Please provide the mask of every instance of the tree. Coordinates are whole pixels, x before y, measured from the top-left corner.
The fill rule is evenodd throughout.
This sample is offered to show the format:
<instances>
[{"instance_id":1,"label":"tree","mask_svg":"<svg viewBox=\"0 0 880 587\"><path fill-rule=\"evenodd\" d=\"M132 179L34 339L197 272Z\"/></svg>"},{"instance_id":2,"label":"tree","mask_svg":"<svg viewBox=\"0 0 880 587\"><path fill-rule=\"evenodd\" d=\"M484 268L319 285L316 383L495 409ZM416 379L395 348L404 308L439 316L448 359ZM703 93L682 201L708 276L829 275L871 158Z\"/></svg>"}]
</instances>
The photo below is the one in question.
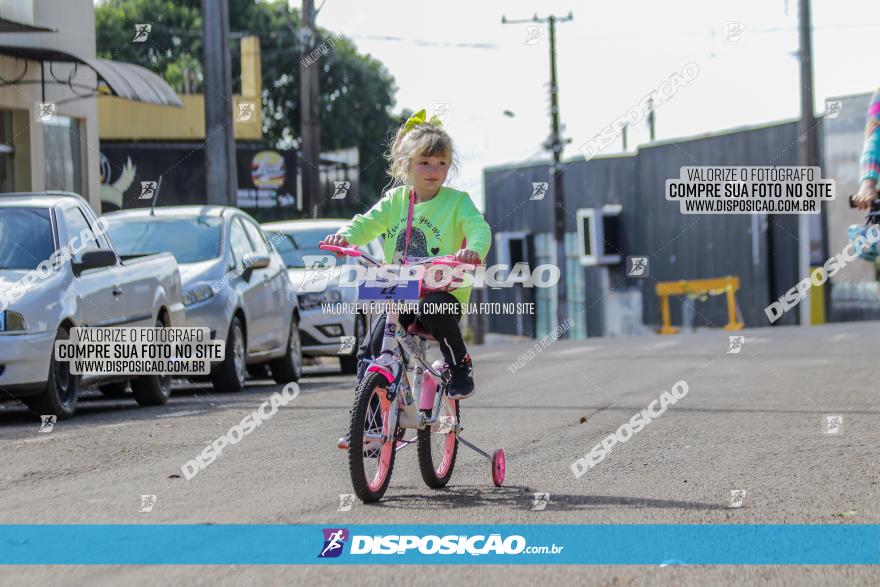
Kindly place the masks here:
<instances>
[{"instance_id":1,"label":"tree","mask_svg":"<svg viewBox=\"0 0 880 587\"><path fill-rule=\"evenodd\" d=\"M376 200L387 179L383 155L391 132L400 121L391 115L396 87L393 77L379 61L368 55L360 55L351 41L319 28L316 46L324 42L329 50L311 66L320 68L321 151L358 147L360 159L360 201L334 200L332 206L321 211L344 215L360 211ZM185 72L189 71L191 92L200 93L202 81L201 0L105 0L96 6L95 12L98 56L142 65L162 76L179 93L183 93ZM229 0L233 82L233 91L240 91L238 38L251 34L260 38L263 85L262 107L264 137L277 148L297 148L299 144L299 106L300 14L285 0ZM151 24L147 42L133 43L136 24Z\"/></svg>"}]
</instances>

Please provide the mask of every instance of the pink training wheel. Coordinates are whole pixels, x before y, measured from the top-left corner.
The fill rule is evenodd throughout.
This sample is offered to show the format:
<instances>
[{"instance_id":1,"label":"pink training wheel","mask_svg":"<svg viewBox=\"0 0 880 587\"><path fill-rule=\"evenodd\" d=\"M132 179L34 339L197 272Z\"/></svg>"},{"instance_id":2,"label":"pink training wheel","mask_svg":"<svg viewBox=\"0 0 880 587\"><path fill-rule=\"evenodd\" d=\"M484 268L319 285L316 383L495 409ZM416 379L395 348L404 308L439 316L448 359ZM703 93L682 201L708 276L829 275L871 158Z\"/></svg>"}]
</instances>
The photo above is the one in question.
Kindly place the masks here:
<instances>
[{"instance_id":1,"label":"pink training wheel","mask_svg":"<svg viewBox=\"0 0 880 587\"><path fill-rule=\"evenodd\" d=\"M492 477L494 485L498 487L502 486L505 477L506 463L505 454L503 449L497 449L493 455L492 462Z\"/></svg>"}]
</instances>

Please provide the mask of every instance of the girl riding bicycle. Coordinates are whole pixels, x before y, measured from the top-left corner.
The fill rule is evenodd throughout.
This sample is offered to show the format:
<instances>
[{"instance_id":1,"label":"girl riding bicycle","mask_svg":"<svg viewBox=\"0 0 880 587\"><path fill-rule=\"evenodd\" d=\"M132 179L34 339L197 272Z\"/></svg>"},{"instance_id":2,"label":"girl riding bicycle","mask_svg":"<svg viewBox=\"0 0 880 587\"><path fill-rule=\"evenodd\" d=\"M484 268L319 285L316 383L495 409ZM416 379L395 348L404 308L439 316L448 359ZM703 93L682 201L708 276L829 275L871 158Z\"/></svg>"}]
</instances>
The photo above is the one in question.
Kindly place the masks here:
<instances>
[{"instance_id":1,"label":"girl riding bicycle","mask_svg":"<svg viewBox=\"0 0 880 587\"><path fill-rule=\"evenodd\" d=\"M456 169L456 155L452 141L436 117L427 120L423 109L414 115L399 129L387 155L390 165L388 173L392 178L392 188L364 214L358 214L335 234L326 236L325 243L336 246L363 245L384 233L384 262L400 264L404 258L452 255L462 263L477 264L486 258L491 242L490 228L467 194L443 185L451 168ZM463 287L447 292L438 290L420 298L418 314L400 314L399 321L405 327L418 320L439 343L444 359L452 372L447 389L450 399L458 400L470 397L474 392L472 363L459 328L459 321L470 296L471 287ZM376 320L357 353L361 365L381 352L385 315Z\"/></svg>"}]
</instances>

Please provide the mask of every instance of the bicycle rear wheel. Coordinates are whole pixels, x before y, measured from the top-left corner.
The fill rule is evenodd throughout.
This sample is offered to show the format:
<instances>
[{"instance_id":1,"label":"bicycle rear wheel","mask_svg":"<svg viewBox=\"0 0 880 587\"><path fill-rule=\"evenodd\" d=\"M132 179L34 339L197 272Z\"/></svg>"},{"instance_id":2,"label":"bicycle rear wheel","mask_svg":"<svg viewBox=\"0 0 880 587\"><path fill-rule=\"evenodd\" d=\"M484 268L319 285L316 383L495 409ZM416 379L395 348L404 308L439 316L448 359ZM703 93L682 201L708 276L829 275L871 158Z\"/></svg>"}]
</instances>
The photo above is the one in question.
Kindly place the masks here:
<instances>
[{"instance_id":1,"label":"bicycle rear wheel","mask_svg":"<svg viewBox=\"0 0 880 587\"><path fill-rule=\"evenodd\" d=\"M455 430L460 421L460 411L459 402L444 397L440 406L440 413L432 431L430 427L417 431L417 448L420 471L423 479L428 487L436 489L446 486L451 478L457 454L458 444L458 437ZM447 432L437 431L444 421L451 426L451 430Z\"/></svg>"},{"instance_id":2,"label":"bicycle rear wheel","mask_svg":"<svg viewBox=\"0 0 880 587\"><path fill-rule=\"evenodd\" d=\"M396 431L389 431L391 403L384 387L388 382L380 373L368 373L357 388L350 423L349 467L352 484L356 495L365 503L375 502L381 499L387 489L393 468L395 457ZM384 436L392 438L387 442L382 441Z\"/></svg>"}]
</instances>

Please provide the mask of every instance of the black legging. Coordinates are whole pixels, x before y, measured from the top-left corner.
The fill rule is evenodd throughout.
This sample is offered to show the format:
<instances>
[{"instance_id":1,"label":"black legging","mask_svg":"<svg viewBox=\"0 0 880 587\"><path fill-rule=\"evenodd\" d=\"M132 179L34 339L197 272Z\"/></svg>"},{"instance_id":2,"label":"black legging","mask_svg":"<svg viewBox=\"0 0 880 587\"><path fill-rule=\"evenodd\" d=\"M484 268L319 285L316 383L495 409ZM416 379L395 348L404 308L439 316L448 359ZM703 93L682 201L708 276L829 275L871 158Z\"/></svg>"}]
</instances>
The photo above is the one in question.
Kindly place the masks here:
<instances>
[{"instance_id":1,"label":"black legging","mask_svg":"<svg viewBox=\"0 0 880 587\"><path fill-rule=\"evenodd\" d=\"M453 366L461 362L465 357L467 350L459 326L459 322L461 315L461 307L456 298L451 294L446 292L434 292L427 295L419 301L419 313L400 313L399 318L400 323L405 327L409 326L417 319L432 335L439 343L444 359L448 365ZM373 322L370 333L365 337L358 351L357 356L359 360L368 360L377 356L381 351L384 334L385 313ZM428 313L425 308L425 304L436 304L436 312ZM439 312L444 308L455 308L454 312Z\"/></svg>"}]
</instances>

